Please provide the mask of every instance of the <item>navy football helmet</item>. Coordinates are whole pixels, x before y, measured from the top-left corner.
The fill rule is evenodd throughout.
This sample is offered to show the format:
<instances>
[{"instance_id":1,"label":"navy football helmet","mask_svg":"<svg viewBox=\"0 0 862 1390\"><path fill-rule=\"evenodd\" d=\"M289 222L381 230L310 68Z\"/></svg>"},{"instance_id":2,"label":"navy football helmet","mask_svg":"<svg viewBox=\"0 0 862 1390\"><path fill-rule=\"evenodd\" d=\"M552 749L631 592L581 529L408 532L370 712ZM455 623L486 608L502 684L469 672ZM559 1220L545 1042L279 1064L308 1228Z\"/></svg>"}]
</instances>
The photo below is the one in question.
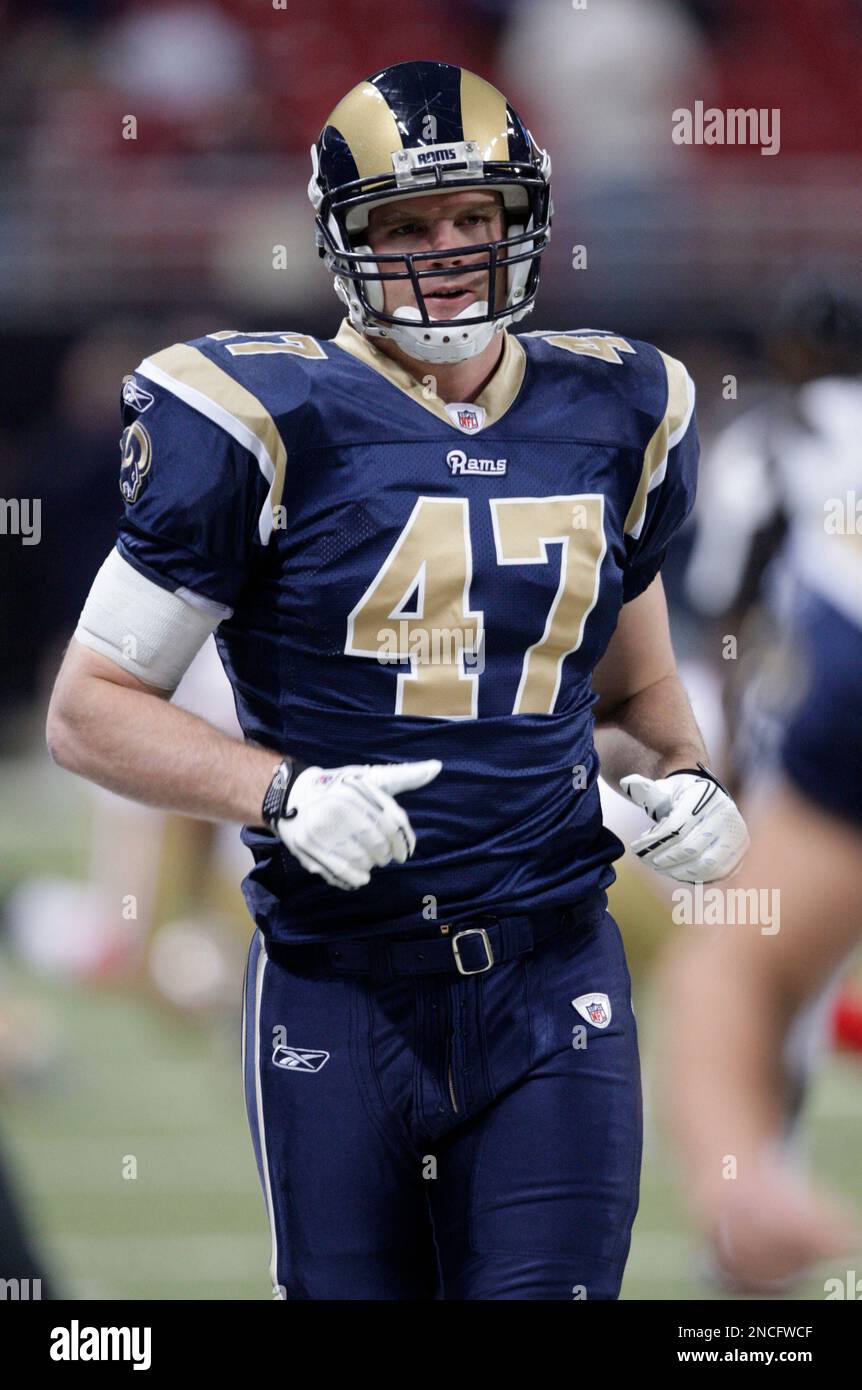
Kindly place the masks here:
<instances>
[{"instance_id":1,"label":"navy football helmet","mask_svg":"<svg viewBox=\"0 0 862 1390\"><path fill-rule=\"evenodd\" d=\"M532 310L539 282L540 258L549 241L552 210L550 187L551 162L503 95L483 79L457 66L429 60L392 65L355 86L333 110L311 151L313 171L308 190L316 215L316 243L356 329L369 335L389 337L413 357L428 362L457 362L482 351L494 335ZM378 201L478 187L501 194L507 225L505 237L451 253L436 251L373 254L367 240L369 208ZM456 274L473 274L488 271L488 300L471 304L452 319L431 319L421 290L430 278L444 276L448 284ZM410 279L417 305L384 312L384 282ZM462 266L434 267L448 253L468 258ZM498 302L497 270L504 269L505 302Z\"/></svg>"}]
</instances>

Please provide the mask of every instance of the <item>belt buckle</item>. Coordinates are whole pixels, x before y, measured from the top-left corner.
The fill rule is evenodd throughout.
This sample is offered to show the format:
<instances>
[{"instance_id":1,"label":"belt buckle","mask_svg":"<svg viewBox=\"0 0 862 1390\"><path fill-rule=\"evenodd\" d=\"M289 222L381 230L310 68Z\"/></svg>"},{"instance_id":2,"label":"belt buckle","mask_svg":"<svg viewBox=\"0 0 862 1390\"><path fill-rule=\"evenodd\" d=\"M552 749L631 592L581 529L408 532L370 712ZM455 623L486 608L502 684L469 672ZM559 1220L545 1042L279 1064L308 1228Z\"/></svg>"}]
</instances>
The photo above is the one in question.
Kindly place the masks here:
<instances>
[{"instance_id":1,"label":"belt buckle","mask_svg":"<svg viewBox=\"0 0 862 1390\"><path fill-rule=\"evenodd\" d=\"M452 939L452 947L457 969L462 976L470 976L480 973L484 973L492 968L495 963L492 946L487 930L478 926L457 932ZM469 935L479 935L482 939L486 955L486 963L476 969L466 969L462 963L458 947L458 940Z\"/></svg>"}]
</instances>

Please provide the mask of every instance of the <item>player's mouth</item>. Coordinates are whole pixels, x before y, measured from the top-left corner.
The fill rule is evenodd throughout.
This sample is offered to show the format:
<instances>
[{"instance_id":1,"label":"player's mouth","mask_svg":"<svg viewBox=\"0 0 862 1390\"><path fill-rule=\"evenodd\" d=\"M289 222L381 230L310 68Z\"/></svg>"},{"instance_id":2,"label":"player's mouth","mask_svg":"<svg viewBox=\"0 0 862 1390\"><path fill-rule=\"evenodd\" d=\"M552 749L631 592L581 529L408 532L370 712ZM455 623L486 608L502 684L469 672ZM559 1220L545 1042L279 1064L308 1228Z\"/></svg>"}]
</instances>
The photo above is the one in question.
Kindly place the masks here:
<instances>
[{"instance_id":1,"label":"player's mouth","mask_svg":"<svg viewBox=\"0 0 862 1390\"><path fill-rule=\"evenodd\" d=\"M446 286L438 285L432 290L423 289L423 294L427 308L432 317L450 317L460 312L469 305L477 301L476 292L461 285Z\"/></svg>"}]
</instances>

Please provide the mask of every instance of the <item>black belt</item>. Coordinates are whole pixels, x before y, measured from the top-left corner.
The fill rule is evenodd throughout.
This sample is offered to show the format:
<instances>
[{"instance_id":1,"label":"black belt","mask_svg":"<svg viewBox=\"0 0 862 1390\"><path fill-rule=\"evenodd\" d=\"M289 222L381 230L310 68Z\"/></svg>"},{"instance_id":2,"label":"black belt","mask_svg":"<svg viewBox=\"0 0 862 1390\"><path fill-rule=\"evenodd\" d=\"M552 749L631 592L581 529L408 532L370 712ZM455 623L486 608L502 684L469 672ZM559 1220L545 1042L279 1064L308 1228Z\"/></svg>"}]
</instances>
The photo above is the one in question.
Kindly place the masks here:
<instances>
[{"instance_id":1,"label":"black belt","mask_svg":"<svg viewBox=\"0 0 862 1390\"><path fill-rule=\"evenodd\" d=\"M308 945L267 942L266 948L268 957L289 966L311 959L327 965L334 973L355 974L378 974L384 977L444 974L478 975L530 951L541 941L566 927L586 931L602 922L606 908L606 896L603 892L576 904L517 915L484 914L452 924L442 924L435 936L402 940L380 937Z\"/></svg>"}]
</instances>

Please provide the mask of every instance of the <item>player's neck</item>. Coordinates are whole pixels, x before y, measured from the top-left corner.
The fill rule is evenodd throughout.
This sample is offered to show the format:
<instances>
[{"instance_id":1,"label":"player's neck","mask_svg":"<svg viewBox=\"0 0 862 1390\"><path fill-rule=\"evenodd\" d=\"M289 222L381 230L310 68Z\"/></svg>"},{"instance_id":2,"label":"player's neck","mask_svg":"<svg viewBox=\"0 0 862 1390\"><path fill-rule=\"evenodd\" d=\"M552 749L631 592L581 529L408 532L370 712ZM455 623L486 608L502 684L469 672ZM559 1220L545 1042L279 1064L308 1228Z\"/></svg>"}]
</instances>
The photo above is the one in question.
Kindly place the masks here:
<instances>
[{"instance_id":1,"label":"player's neck","mask_svg":"<svg viewBox=\"0 0 862 1390\"><path fill-rule=\"evenodd\" d=\"M436 396L445 403L474 401L494 374L500 362L504 347L504 333L497 333L481 353L462 362L452 363L423 363L411 357L390 340L376 339L375 346L400 364L419 382L430 386Z\"/></svg>"}]
</instances>

